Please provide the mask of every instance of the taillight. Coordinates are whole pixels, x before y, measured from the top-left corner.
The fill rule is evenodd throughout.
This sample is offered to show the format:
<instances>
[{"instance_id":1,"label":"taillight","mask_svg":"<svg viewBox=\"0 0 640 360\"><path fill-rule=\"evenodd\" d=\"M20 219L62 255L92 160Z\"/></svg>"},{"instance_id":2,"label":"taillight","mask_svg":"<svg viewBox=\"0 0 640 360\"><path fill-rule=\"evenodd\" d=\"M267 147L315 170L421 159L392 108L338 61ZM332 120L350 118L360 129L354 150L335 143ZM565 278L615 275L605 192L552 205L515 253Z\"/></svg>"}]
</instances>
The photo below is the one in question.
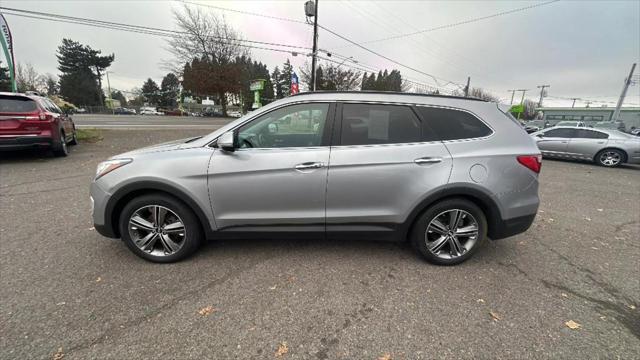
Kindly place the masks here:
<instances>
[{"instance_id":1,"label":"taillight","mask_svg":"<svg viewBox=\"0 0 640 360\"><path fill-rule=\"evenodd\" d=\"M40 112L39 115L39 119L43 121L52 121L53 119L53 115L49 114L45 112Z\"/></svg>"},{"instance_id":2,"label":"taillight","mask_svg":"<svg viewBox=\"0 0 640 360\"><path fill-rule=\"evenodd\" d=\"M536 173L539 173L541 169L542 156L540 155L521 155L517 157L518 162L531 170Z\"/></svg>"}]
</instances>

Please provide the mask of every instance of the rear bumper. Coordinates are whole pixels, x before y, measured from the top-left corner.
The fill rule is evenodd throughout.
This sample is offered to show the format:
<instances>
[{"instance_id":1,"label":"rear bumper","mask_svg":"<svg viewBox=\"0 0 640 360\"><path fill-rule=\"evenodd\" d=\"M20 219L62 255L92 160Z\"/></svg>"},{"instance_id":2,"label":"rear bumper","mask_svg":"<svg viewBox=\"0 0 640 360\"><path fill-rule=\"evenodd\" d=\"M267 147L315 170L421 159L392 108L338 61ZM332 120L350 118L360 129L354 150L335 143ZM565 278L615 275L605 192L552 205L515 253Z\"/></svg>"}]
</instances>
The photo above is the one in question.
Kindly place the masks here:
<instances>
[{"instance_id":1,"label":"rear bumper","mask_svg":"<svg viewBox=\"0 0 640 360\"><path fill-rule=\"evenodd\" d=\"M29 148L34 147L50 147L53 143L53 139L47 136L27 135L22 136L10 137L4 137L0 136L0 150L13 150Z\"/></svg>"},{"instance_id":2,"label":"rear bumper","mask_svg":"<svg viewBox=\"0 0 640 360\"><path fill-rule=\"evenodd\" d=\"M514 218L503 220L494 224L491 232L490 237L493 240L497 240L505 238L524 232L529 229L535 218L536 214L535 212L534 214L522 216Z\"/></svg>"}]
</instances>

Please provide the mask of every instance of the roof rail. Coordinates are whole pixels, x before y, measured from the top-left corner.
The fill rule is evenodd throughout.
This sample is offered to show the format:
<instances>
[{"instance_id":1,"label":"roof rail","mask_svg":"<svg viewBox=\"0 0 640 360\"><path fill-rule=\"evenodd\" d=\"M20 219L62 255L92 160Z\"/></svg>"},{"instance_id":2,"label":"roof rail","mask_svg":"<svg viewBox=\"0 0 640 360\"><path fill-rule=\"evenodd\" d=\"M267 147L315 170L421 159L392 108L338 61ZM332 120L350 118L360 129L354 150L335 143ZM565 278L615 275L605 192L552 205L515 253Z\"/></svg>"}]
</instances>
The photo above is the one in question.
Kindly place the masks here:
<instances>
[{"instance_id":1,"label":"roof rail","mask_svg":"<svg viewBox=\"0 0 640 360\"><path fill-rule=\"evenodd\" d=\"M290 96L308 95L311 94L334 94L377 94L398 95L421 96L441 98L447 98L463 100L467 100L489 102L486 100L474 97L469 97L450 95L433 94L415 93L392 91L365 90L359 91L349 90L345 91L323 90L302 92Z\"/></svg>"},{"instance_id":2,"label":"roof rail","mask_svg":"<svg viewBox=\"0 0 640 360\"><path fill-rule=\"evenodd\" d=\"M42 97L43 96L40 92L36 91L25 91L25 94L34 96L38 96Z\"/></svg>"}]
</instances>

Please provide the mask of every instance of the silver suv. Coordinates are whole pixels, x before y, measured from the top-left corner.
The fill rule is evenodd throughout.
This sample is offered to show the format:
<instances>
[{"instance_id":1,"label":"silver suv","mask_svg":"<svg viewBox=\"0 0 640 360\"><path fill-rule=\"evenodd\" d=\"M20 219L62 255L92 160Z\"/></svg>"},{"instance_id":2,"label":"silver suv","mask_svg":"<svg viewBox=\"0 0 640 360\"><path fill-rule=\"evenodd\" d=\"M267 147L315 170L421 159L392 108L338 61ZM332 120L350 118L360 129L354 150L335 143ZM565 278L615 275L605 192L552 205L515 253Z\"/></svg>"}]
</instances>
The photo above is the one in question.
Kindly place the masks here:
<instances>
[{"instance_id":1,"label":"silver suv","mask_svg":"<svg viewBox=\"0 0 640 360\"><path fill-rule=\"evenodd\" d=\"M538 209L538 177L542 157L533 140L514 119L502 111L495 103L455 97L373 92L320 92L301 94L277 101L248 114L205 136L153 146L115 156L99 165L91 189L95 229L106 237L121 238L136 255L155 262L171 262L187 257L206 239L291 236L322 239L357 238L411 242L428 261L438 264L456 264L468 259L488 238L499 239L523 232L529 228Z\"/></svg>"}]
</instances>

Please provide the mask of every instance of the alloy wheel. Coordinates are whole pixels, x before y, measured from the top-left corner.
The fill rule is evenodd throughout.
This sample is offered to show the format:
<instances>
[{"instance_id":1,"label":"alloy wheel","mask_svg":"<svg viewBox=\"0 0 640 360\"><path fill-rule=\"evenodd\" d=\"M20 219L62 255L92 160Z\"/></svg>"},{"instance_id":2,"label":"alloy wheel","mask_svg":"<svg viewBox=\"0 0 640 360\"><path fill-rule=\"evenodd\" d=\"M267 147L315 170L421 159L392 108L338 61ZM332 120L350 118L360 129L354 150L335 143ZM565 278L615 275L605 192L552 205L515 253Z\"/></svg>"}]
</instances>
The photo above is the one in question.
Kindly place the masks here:
<instances>
[{"instance_id":1,"label":"alloy wheel","mask_svg":"<svg viewBox=\"0 0 640 360\"><path fill-rule=\"evenodd\" d=\"M184 223L176 213L165 207L158 205L147 205L135 211L131 216L129 220L128 227L130 236L134 244L141 250L155 256L168 256L174 254L180 250L185 243L186 231Z\"/></svg>"},{"instance_id":2,"label":"alloy wheel","mask_svg":"<svg viewBox=\"0 0 640 360\"><path fill-rule=\"evenodd\" d=\"M477 220L468 212L460 209L451 209L441 213L434 217L428 225L425 234L425 241L427 249L434 255L442 259L453 259L462 256L474 246L478 239L479 233L479 228Z\"/></svg>"},{"instance_id":3,"label":"alloy wheel","mask_svg":"<svg viewBox=\"0 0 640 360\"><path fill-rule=\"evenodd\" d=\"M605 166L614 166L618 165L621 161L621 154L615 151L604 151L600 156L600 162Z\"/></svg>"},{"instance_id":4,"label":"alloy wheel","mask_svg":"<svg viewBox=\"0 0 640 360\"><path fill-rule=\"evenodd\" d=\"M61 134L61 140L60 138L61 144L61 149L63 153L67 154L68 152L67 144L66 141L65 136L62 132Z\"/></svg>"}]
</instances>

